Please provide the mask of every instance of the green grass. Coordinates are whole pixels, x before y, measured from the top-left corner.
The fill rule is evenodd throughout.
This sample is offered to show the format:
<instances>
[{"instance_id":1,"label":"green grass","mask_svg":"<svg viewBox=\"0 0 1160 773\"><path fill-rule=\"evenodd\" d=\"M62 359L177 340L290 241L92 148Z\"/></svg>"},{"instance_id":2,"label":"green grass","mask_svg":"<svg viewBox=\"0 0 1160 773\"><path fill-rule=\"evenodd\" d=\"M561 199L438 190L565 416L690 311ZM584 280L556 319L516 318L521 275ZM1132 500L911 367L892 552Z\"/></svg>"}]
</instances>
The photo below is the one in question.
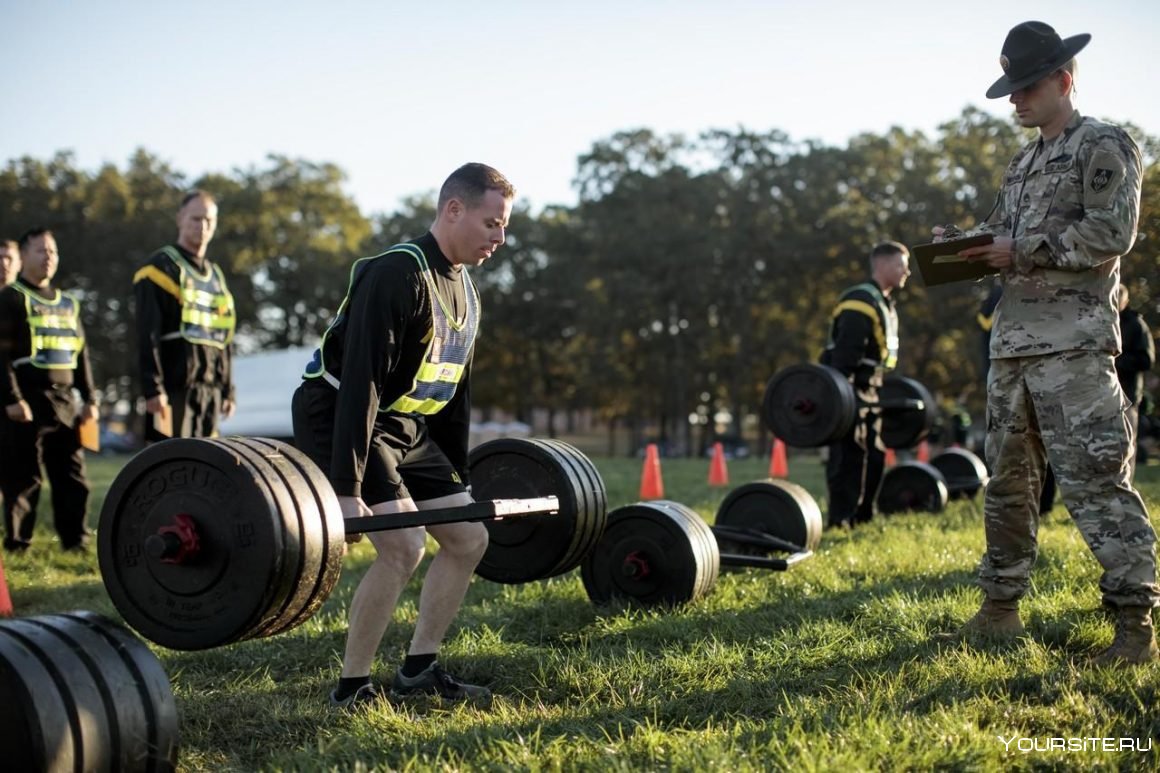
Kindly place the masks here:
<instances>
[{"instance_id":1,"label":"green grass","mask_svg":"<svg viewBox=\"0 0 1160 773\"><path fill-rule=\"evenodd\" d=\"M588 604L578 573L513 588L476 579L440 658L464 677L486 681L499 696L490 712L464 708L418 712L385 707L348 716L326 708L326 695L338 673L349 596L372 556L366 541L352 551L339 586L317 616L290 633L197 654L156 649L172 680L182 718L181 767L188 770L346 770L350 769L837 770L1158 769L1157 752L1020 752L997 738L1121 738L1160 743L1160 720L1155 710L1160 666L1115 670L1088 667L1087 656L1110 641L1113 629L1097 610L1099 568L1060 505L1041 526L1041 555L1024 611L1030 636L1010 645L981 649L932 643L932 633L954 629L978 607L972 572L983 547L979 503L956 503L944 514L898 516L846 533L827 532L817 556L785 573L750 571L724 573L709 598L671 612L620 611L602 614ZM84 607L117 617L98 578L95 557L61 554L45 524L29 554L4 558L17 612L26 616ZM707 486L708 460L664 459L665 494L711 517L727 490ZM419 585L412 581L384 642L375 677L386 679L403 656L415 617ZM641 460L595 458L614 506L636 500ZM791 476L823 501L822 466L814 457L791 457ZM1160 467L1141 468L1137 480L1154 516L1160 511ZM116 459L93 460L94 508L117 468ZM730 461L733 484L765 477L766 461Z\"/></svg>"}]
</instances>

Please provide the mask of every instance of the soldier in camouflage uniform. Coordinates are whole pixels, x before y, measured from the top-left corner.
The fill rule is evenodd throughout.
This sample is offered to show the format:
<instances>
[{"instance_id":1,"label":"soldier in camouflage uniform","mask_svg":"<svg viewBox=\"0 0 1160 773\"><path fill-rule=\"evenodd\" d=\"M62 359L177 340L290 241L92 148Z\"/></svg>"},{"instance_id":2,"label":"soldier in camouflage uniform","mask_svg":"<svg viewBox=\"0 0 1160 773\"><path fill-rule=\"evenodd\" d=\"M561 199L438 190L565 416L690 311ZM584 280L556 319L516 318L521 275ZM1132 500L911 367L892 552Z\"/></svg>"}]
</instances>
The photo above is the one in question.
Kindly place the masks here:
<instances>
[{"instance_id":1,"label":"soldier in camouflage uniform","mask_svg":"<svg viewBox=\"0 0 1160 773\"><path fill-rule=\"evenodd\" d=\"M1158 658L1150 613L1160 597L1156 579L1154 536L1143 501L1129 479L1135 429L1127 419L1128 403L1117 379L1113 361L1121 346L1116 304L1120 259L1135 241L1140 198L1141 154L1133 140L1121 128L1080 115L1071 102L1076 53L1091 39L1086 33L1062 40L1049 25L1028 21L1010 30L1000 60L1005 73L987 92L989 99L1009 95L1022 126L1039 128L1039 137L1018 152L1007 168L997 205L983 227L995 235L993 244L964 250L960 255L1000 269L1003 291L992 329L986 452L993 473L985 497L986 550L978 574L987 599L964 631L1013 635L1024 631L1016 606L1029 587L1029 575L1037 554L1037 498L1048 460L1054 469L1065 504L1104 571L1100 583L1104 604L1117 610L1116 638L1096 661L1140 663Z\"/></svg>"}]
</instances>

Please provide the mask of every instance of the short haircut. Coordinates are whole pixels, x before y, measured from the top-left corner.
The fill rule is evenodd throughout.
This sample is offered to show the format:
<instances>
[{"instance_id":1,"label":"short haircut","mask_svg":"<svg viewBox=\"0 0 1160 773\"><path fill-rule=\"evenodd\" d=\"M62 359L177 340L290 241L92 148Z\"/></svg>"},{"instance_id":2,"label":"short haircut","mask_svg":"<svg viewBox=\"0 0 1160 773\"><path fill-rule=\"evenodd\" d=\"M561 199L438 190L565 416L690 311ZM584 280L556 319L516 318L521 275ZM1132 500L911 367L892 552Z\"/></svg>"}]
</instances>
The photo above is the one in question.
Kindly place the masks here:
<instances>
[{"instance_id":1,"label":"short haircut","mask_svg":"<svg viewBox=\"0 0 1160 773\"><path fill-rule=\"evenodd\" d=\"M905 257L909 257L909 252L906 246L899 242L888 240L877 244L871 249L870 256L871 259L890 257L896 255L901 255Z\"/></svg>"},{"instance_id":2,"label":"short haircut","mask_svg":"<svg viewBox=\"0 0 1160 773\"><path fill-rule=\"evenodd\" d=\"M4 246L19 250L19 243L16 239L6 238L0 238L0 246Z\"/></svg>"},{"instance_id":3,"label":"short haircut","mask_svg":"<svg viewBox=\"0 0 1160 773\"><path fill-rule=\"evenodd\" d=\"M436 209L440 212L450 199L459 199L469 208L477 206L488 190L495 190L501 193L505 199L515 198L515 188L502 173L490 166L480 163L468 163L455 170L445 181L440 190Z\"/></svg>"},{"instance_id":4,"label":"short haircut","mask_svg":"<svg viewBox=\"0 0 1160 773\"><path fill-rule=\"evenodd\" d=\"M193 189L184 194L181 200L178 211L181 212L188 204L196 199L202 199L208 204L216 204L216 200L213 195L205 191L198 189Z\"/></svg>"},{"instance_id":5,"label":"short haircut","mask_svg":"<svg viewBox=\"0 0 1160 773\"><path fill-rule=\"evenodd\" d=\"M46 235L51 236L53 235L52 231L46 227L38 226L28 229L19 239L19 247L22 251L26 247L32 239Z\"/></svg>"}]
</instances>

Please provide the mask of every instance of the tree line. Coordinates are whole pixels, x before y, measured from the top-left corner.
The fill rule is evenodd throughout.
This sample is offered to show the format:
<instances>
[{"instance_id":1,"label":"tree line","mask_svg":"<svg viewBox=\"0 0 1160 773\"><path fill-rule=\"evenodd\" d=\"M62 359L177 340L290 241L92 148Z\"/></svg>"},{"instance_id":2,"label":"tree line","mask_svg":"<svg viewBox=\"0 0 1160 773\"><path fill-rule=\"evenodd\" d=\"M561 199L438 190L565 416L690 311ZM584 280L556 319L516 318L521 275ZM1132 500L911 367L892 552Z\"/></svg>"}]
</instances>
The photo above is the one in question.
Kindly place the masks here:
<instances>
[{"instance_id":1,"label":"tree line","mask_svg":"<svg viewBox=\"0 0 1160 773\"><path fill-rule=\"evenodd\" d=\"M816 358L824 344L830 311L842 289L866 277L869 246L887 237L910 245L929 241L931 225L954 223L967 228L989 214L1007 161L1032 135L1011 122L969 107L929 135L899 128L852 137L844 147L791 139L785 132L711 129L695 137L658 134L646 128L622 131L598 141L576 161L577 204L532 210L517 203L504 249L475 274L486 317L476 353L474 402L527 418L537 407L559 415L586 408L638 438L647 430L690 449L723 410L739 425L755 423L764 384L779 367ZM192 179L142 148L121 168L79 169L72 153L9 160L0 174L0 233L14 237L35 224L53 228L61 249L60 285L81 295L97 381L109 401L136 395L131 278L152 252L175 238L174 216L182 193L194 186L216 196L221 220L209 256L222 264L238 304L240 344L245 351L314 344L343 297L351 261L426 231L434 216L433 194L415 195L390 213L365 214L343 190L344 172L333 164L272 155L256 166ZM940 393L981 409L980 350L974 314L988 283L925 288L916 274L900 296L901 371ZM1160 301L1154 273L1160 247L1160 140L1129 127L1145 155L1139 241L1121 267L1136 307L1154 324Z\"/></svg>"}]
</instances>

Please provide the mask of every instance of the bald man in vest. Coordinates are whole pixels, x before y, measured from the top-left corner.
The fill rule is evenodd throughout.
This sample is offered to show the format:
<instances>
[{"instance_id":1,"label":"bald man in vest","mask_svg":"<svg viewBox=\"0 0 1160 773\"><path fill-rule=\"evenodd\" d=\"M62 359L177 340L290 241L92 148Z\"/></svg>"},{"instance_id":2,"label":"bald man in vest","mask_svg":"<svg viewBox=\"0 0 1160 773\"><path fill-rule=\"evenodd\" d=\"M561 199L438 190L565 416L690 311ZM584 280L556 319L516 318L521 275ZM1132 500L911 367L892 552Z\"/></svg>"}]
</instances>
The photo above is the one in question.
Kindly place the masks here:
<instances>
[{"instance_id":1,"label":"bald man in vest","mask_svg":"<svg viewBox=\"0 0 1160 773\"><path fill-rule=\"evenodd\" d=\"M484 263L504 242L514 195L512 184L494 168L473 162L449 175L440 191L435 222L425 235L354 263L346 296L292 400L295 443L326 471L347 517L464 506L472 502L468 490L469 370L480 317L479 297L466 269ZM369 534L378 556L358 586L351 603L348 634L341 677L329 700L334 708L351 708L385 697L370 676L374 658L403 589L423 557L428 532L441 546L424 579L415 629L406 658L390 683L392 700L431 695L445 702L489 703L489 689L469 684L445 671L437 659L438 648L461 605L473 573L488 545L487 529L480 523L452 523Z\"/></svg>"},{"instance_id":2,"label":"bald man in vest","mask_svg":"<svg viewBox=\"0 0 1160 773\"><path fill-rule=\"evenodd\" d=\"M232 344L236 323L235 305L221 268L206 256L216 228L219 209L212 195L198 189L183 196L177 215L178 236L176 242L159 249L134 276L138 345L138 364L147 413L154 418L146 426L146 440L159 440L168 437L214 437L217 433L219 418L229 418L236 408L231 372Z\"/></svg>"},{"instance_id":3,"label":"bald man in vest","mask_svg":"<svg viewBox=\"0 0 1160 773\"><path fill-rule=\"evenodd\" d=\"M0 292L0 403L3 407L0 456L0 488L3 492L6 533L4 543L7 550L20 551L31 546L36 518L36 503L42 483L42 464L51 485L55 527L63 550L85 550L89 534L86 524L89 491L84 455L76 429L82 420L96 421L98 412L78 300L52 283L60 261L54 235L48 229L34 228L20 238L22 268L19 277ZM74 400L74 389L81 395L81 405Z\"/></svg>"}]
</instances>

